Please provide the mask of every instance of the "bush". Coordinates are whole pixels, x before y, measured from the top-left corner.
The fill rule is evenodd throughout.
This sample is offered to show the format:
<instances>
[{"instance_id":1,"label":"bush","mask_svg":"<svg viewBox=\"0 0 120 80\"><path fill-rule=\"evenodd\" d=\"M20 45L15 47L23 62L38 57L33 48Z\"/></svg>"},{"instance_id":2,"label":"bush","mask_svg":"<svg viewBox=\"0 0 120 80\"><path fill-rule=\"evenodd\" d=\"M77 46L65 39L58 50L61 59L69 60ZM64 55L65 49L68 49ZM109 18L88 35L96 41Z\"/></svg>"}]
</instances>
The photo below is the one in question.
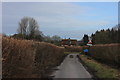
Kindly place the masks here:
<instances>
[{"instance_id":1,"label":"bush","mask_svg":"<svg viewBox=\"0 0 120 80\"><path fill-rule=\"evenodd\" d=\"M65 46L65 51L68 52L82 52L82 47L80 46Z\"/></svg>"},{"instance_id":2,"label":"bush","mask_svg":"<svg viewBox=\"0 0 120 80\"><path fill-rule=\"evenodd\" d=\"M38 78L42 77L43 73L45 74L45 70L50 69L50 67L56 66L60 64L60 63L64 57L64 49L51 44L41 42L37 42L29 40L19 40L11 38L5 37L3 37L2 40L2 67L3 65L2 70L3 79L4 78Z\"/></svg>"},{"instance_id":3,"label":"bush","mask_svg":"<svg viewBox=\"0 0 120 80\"><path fill-rule=\"evenodd\" d=\"M97 60L108 64L120 66L120 44L106 44L102 45L103 44L99 45L96 45L92 46L89 48L90 52L89 52L91 56L92 57Z\"/></svg>"},{"instance_id":4,"label":"bush","mask_svg":"<svg viewBox=\"0 0 120 80\"><path fill-rule=\"evenodd\" d=\"M11 38L3 37L2 40L2 55L3 59L2 63L3 69L2 68L3 72L3 77L9 77L7 78L12 77L21 77L22 75L23 79L25 77L30 77L29 75L31 75L31 76L32 78L32 73L34 66L34 62L33 64L34 60L34 53L33 55L34 51L34 48L32 47L33 43L31 41L17 40Z\"/></svg>"},{"instance_id":5,"label":"bush","mask_svg":"<svg viewBox=\"0 0 120 80\"><path fill-rule=\"evenodd\" d=\"M48 70L49 69L56 66L60 65L60 64L64 57L64 48L61 48L49 43L42 42L40 43L35 43L36 47L35 45L36 49L36 53L35 57L37 65L36 63L36 65L38 70L43 77L45 76L47 75L45 75Z\"/></svg>"}]
</instances>

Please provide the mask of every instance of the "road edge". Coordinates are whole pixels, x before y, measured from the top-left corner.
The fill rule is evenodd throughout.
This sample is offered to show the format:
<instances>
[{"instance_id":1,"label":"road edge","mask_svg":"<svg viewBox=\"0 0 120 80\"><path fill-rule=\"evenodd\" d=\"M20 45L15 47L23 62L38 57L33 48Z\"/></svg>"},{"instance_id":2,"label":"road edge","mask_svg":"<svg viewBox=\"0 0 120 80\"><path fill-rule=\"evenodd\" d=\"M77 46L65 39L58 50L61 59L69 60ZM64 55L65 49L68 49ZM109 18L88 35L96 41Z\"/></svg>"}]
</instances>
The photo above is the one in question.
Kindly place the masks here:
<instances>
[{"instance_id":1,"label":"road edge","mask_svg":"<svg viewBox=\"0 0 120 80\"><path fill-rule=\"evenodd\" d=\"M87 71L89 72L92 77L93 80L98 80L98 78L94 73L95 71L85 64L85 62L81 59L79 55L77 55L77 57L80 63L82 63L82 64Z\"/></svg>"}]
</instances>

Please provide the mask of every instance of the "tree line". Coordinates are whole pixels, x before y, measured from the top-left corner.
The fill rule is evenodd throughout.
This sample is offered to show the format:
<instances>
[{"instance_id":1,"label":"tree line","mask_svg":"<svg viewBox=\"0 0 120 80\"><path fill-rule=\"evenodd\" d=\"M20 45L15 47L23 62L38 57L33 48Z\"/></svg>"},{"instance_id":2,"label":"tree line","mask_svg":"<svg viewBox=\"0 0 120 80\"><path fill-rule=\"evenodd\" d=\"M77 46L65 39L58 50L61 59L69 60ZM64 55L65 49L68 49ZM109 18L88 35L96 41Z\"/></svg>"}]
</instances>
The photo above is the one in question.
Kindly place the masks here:
<instances>
[{"instance_id":1,"label":"tree line","mask_svg":"<svg viewBox=\"0 0 120 80\"><path fill-rule=\"evenodd\" d=\"M25 39L29 40L42 41L52 43L56 45L60 45L60 43L61 37L60 37L57 35L51 36L53 37L47 36L45 36L39 29L39 25L35 19L30 17L23 17L19 23L17 31L17 34L14 34L12 37L19 39Z\"/></svg>"},{"instance_id":2,"label":"tree line","mask_svg":"<svg viewBox=\"0 0 120 80\"><path fill-rule=\"evenodd\" d=\"M19 25L17 31L18 33L13 35L12 37L20 39L34 40L38 41L42 41L51 43L56 45L60 45L60 43L61 37L57 35L51 36L53 37L47 36L45 36L39 29L39 25L35 19L30 17L23 17L19 23ZM93 34L90 36L92 40L93 44L103 44L116 43L120 43L120 24L116 26L111 29L103 30L105 29L98 31L97 31ZM87 44L89 40L89 36L86 34L84 34L84 36L82 40L81 41L80 45L87 45Z\"/></svg>"},{"instance_id":3,"label":"tree line","mask_svg":"<svg viewBox=\"0 0 120 80\"><path fill-rule=\"evenodd\" d=\"M88 45L86 44L90 41L88 40L91 39L93 44L105 44L116 43L120 43L120 24L117 25L111 29L109 29L109 28L105 30L103 29L99 31L98 30L93 34L90 36L89 36L86 34L85 33L82 39L80 44L81 46L86 45Z\"/></svg>"},{"instance_id":4,"label":"tree line","mask_svg":"<svg viewBox=\"0 0 120 80\"><path fill-rule=\"evenodd\" d=\"M116 26L111 29L103 30L105 29L98 31L97 31L93 34L91 36L93 44L105 44L116 43L120 43L120 24Z\"/></svg>"}]
</instances>

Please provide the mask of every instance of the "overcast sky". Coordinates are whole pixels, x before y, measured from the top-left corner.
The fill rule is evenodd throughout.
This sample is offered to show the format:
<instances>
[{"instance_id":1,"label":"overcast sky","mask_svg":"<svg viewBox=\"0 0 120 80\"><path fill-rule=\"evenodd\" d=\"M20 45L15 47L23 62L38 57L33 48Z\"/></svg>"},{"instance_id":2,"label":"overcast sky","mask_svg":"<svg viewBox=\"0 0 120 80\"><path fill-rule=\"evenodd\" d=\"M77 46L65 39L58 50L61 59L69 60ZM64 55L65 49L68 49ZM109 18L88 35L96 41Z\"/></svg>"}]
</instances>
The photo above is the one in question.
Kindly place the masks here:
<instances>
[{"instance_id":1,"label":"overcast sky","mask_svg":"<svg viewBox=\"0 0 120 80\"><path fill-rule=\"evenodd\" d=\"M38 23L40 27L39 29L43 32L43 34L51 36L56 35L58 35L63 38L68 38L81 39L85 33L90 35L96 31L97 30L111 28L117 24L118 22L118 3L116 2L5 2L3 3L2 4L2 23L3 33L8 34L8 35L17 33L18 23L24 16L32 17L37 20Z\"/></svg>"}]
</instances>

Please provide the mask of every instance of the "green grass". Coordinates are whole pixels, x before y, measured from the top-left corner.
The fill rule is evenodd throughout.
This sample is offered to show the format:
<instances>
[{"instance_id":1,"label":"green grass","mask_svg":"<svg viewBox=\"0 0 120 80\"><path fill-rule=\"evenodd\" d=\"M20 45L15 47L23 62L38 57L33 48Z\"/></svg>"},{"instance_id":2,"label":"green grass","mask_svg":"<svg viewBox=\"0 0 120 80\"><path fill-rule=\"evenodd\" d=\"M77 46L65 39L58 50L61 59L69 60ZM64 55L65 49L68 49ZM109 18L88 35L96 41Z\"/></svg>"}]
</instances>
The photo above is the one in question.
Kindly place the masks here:
<instances>
[{"instance_id":1,"label":"green grass","mask_svg":"<svg viewBox=\"0 0 120 80\"><path fill-rule=\"evenodd\" d=\"M99 78L115 78L120 79L120 71L116 69L112 68L111 67L104 64L102 64L92 59L91 59L88 57L84 55L80 55L80 56L82 60L82 62L83 60L85 64L92 69L96 71L95 72L94 74Z\"/></svg>"}]
</instances>

